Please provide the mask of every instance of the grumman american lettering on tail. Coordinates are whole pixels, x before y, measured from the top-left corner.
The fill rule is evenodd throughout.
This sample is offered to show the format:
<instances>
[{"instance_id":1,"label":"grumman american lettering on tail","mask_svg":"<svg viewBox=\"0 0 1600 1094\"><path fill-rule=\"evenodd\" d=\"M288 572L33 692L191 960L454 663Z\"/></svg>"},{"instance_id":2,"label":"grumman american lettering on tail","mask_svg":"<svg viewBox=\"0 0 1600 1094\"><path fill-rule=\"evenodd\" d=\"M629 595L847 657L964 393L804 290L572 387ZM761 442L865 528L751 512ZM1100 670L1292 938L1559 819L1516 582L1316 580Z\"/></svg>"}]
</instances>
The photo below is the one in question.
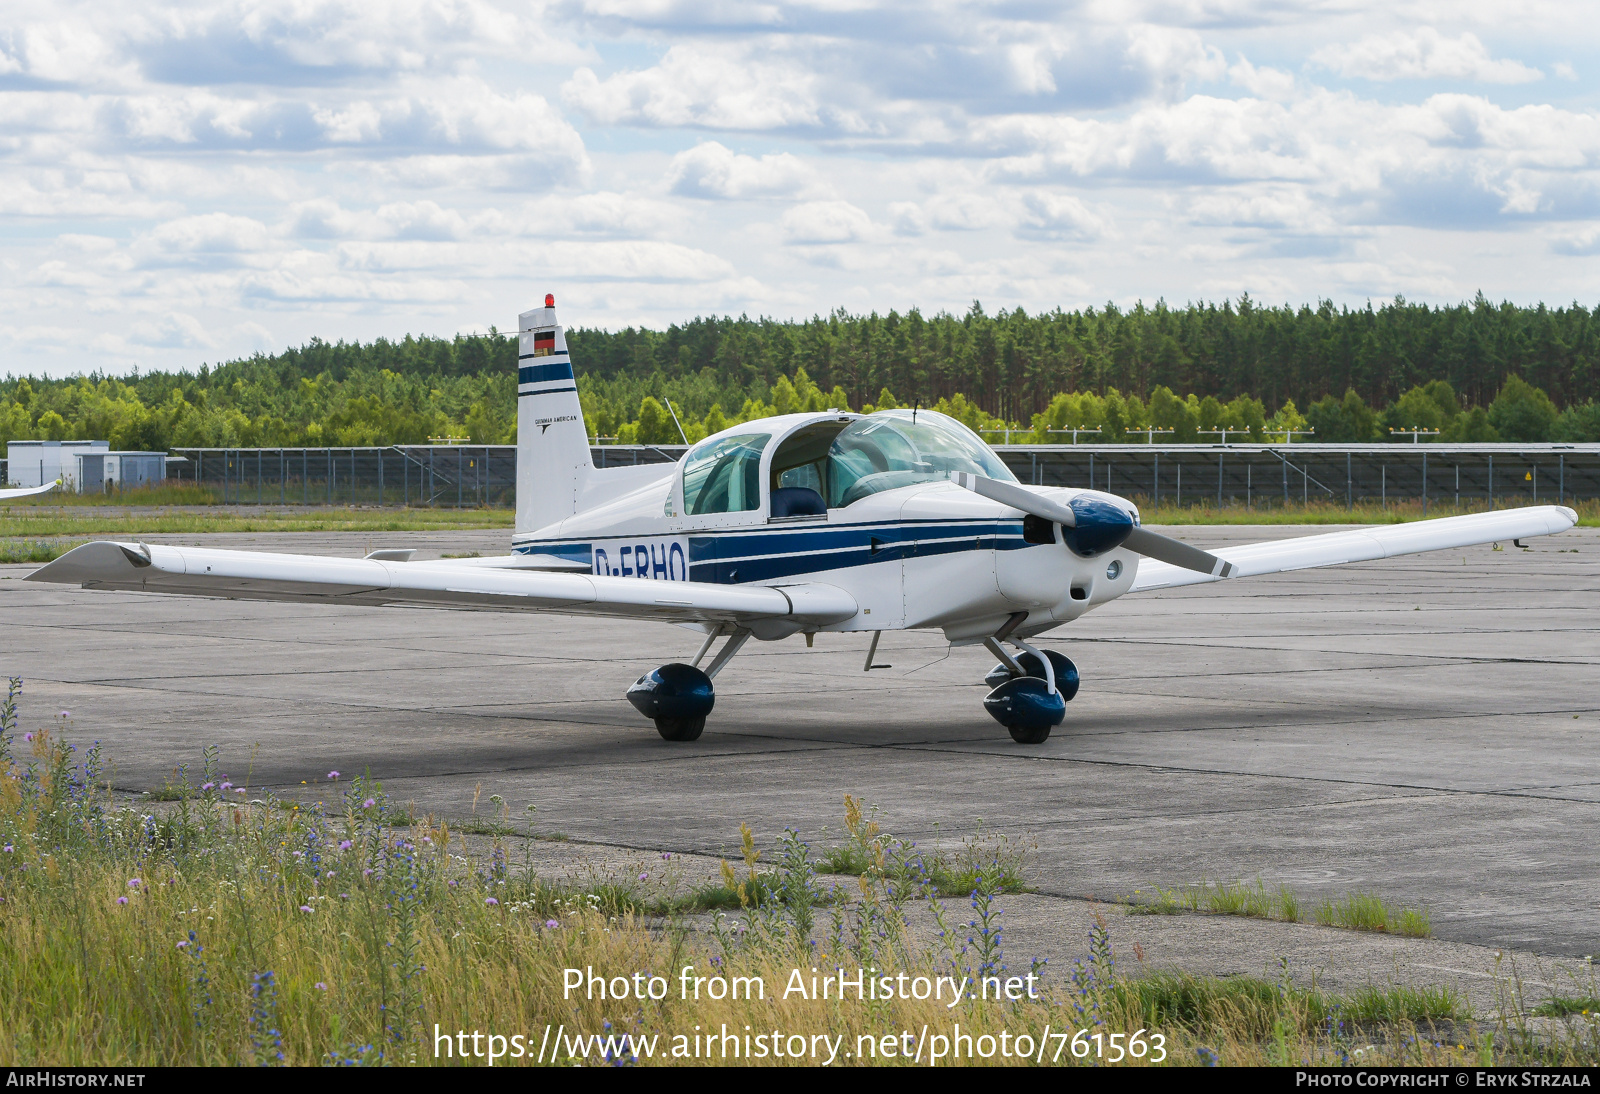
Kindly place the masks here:
<instances>
[{"instance_id":1,"label":"grumman american lettering on tail","mask_svg":"<svg viewBox=\"0 0 1600 1094\"><path fill-rule=\"evenodd\" d=\"M1213 554L1149 529L1133 501L1093 488L1024 484L984 440L957 419L919 407L858 413L839 407L740 422L699 441L673 463L596 466L564 331L551 293L518 322L516 515L510 555L410 560L410 550L377 550L361 560L113 541L85 543L28 576L30 580L136 593L331 604L393 604L480 611L559 612L684 626L700 632L698 653L637 676L626 697L668 742L698 740L717 700L713 682L750 639L763 642L869 633L862 672L888 668L876 660L882 631L933 630L953 645L983 645L998 661L985 677L984 708L1019 744L1044 745L1080 686L1080 673L1070 658L1032 643L1125 595L1556 534L1573 527L1578 514L1566 505L1539 505L1218 548Z\"/></svg>"},{"instance_id":2,"label":"grumman american lettering on tail","mask_svg":"<svg viewBox=\"0 0 1600 1094\"><path fill-rule=\"evenodd\" d=\"M630 577L669 581L687 581L689 576L687 540L681 537L640 539L632 541L613 541L593 546L592 572L597 576Z\"/></svg>"}]
</instances>

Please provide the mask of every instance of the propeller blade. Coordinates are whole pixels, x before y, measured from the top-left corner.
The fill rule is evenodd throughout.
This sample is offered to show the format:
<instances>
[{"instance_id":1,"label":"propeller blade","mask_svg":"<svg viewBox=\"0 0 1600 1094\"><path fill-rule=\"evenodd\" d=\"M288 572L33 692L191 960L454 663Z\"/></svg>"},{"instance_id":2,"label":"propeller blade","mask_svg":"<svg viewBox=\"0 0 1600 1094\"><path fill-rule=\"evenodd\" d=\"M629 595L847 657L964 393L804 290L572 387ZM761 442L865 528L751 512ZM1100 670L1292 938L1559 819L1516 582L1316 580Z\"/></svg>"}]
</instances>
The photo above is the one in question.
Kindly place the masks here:
<instances>
[{"instance_id":1,"label":"propeller blade","mask_svg":"<svg viewBox=\"0 0 1600 1094\"><path fill-rule=\"evenodd\" d=\"M951 477L959 486L1001 503L1072 529L1077 526L1077 517L1070 508L1050 501L1018 485L970 473L958 472Z\"/></svg>"},{"instance_id":2,"label":"propeller blade","mask_svg":"<svg viewBox=\"0 0 1600 1094\"><path fill-rule=\"evenodd\" d=\"M1213 576L1230 577L1233 570L1232 564L1214 555L1174 539L1150 531L1143 527L1136 527L1123 542L1123 546L1140 554L1179 567Z\"/></svg>"},{"instance_id":3,"label":"propeller blade","mask_svg":"<svg viewBox=\"0 0 1600 1094\"><path fill-rule=\"evenodd\" d=\"M1069 529L1077 527L1078 517L1070 507L1058 504L1018 485L959 471L952 476L957 485L993 500L1043 519L1058 523ZM1120 545L1139 554L1176 566L1213 576L1229 577L1233 570L1232 564L1214 555L1140 527L1135 527L1120 540Z\"/></svg>"}]
</instances>

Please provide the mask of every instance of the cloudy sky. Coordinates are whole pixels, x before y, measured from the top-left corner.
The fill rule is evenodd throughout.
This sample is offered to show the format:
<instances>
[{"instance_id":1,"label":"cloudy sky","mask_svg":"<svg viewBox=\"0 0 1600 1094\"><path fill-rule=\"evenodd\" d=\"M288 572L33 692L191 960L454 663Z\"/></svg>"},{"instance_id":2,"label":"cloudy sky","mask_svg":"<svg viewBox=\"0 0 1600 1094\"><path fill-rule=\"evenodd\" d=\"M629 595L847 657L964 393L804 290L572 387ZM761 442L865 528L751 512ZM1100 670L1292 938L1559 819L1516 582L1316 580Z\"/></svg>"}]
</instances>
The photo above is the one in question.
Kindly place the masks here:
<instances>
[{"instance_id":1,"label":"cloudy sky","mask_svg":"<svg viewBox=\"0 0 1600 1094\"><path fill-rule=\"evenodd\" d=\"M285 0L4 3L0 9L0 374L186 367L305 341L514 327L516 312L553 290L569 325L663 324L707 312L798 317L835 309L1053 307L1252 296L1268 302L1471 299L1600 302L1600 6L1592 1L1096 0L1081 3L660 0Z\"/></svg>"}]
</instances>

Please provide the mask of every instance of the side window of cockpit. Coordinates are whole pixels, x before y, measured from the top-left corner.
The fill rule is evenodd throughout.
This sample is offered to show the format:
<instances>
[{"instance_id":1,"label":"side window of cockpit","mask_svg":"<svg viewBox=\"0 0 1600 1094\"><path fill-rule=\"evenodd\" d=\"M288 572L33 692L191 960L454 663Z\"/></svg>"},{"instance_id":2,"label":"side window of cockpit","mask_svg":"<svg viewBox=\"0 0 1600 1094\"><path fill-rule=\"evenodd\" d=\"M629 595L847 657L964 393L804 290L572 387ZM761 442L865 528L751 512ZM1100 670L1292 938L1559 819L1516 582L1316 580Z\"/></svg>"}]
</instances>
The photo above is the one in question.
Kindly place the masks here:
<instances>
[{"instance_id":1,"label":"side window of cockpit","mask_svg":"<svg viewBox=\"0 0 1600 1094\"><path fill-rule=\"evenodd\" d=\"M683 478L684 511L686 515L701 515L756 510L760 504L760 464L762 453L770 438L770 433L725 438L703 445L691 452L685 463Z\"/></svg>"}]
</instances>

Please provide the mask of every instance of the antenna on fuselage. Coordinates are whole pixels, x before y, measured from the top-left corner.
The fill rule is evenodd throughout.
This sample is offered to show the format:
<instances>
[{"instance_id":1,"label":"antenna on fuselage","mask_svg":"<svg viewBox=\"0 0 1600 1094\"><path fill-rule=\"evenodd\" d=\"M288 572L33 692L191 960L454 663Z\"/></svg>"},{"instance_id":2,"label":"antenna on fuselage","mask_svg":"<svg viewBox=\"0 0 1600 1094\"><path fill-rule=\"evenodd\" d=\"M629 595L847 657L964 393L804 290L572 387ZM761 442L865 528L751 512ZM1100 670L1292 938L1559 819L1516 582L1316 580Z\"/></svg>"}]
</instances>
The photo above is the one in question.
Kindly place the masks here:
<instances>
[{"instance_id":1,"label":"antenna on fuselage","mask_svg":"<svg viewBox=\"0 0 1600 1094\"><path fill-rule=\"evenodd\" d=\"M916 417L919 405L919 400L914 399L913 414L913 424L917 423L916 422Z\"/></svg>"},{"instance_id":2,"label":"antenna on fuselage","mask_svg":"<svg viewBox=\"0 0 1600 1094\"><path fill-rule=\"evenodd\" d=\"M687 440L686 434L678 419L669 399L662 397L671 415L683 441L686 446L690 443Z\"/></svg>"}]
</instances>

